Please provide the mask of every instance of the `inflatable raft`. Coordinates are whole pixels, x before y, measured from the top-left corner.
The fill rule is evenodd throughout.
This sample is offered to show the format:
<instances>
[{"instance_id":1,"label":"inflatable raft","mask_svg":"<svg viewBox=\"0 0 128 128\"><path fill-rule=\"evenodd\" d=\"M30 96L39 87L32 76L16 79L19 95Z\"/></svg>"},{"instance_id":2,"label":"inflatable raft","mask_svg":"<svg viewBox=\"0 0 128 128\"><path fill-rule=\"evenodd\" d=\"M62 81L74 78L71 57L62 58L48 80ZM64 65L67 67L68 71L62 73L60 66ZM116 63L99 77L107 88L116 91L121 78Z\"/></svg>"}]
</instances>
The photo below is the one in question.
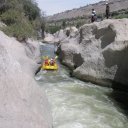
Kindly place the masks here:
<instances>
[{"instance_id":1,"label":"inflatable raft","mask_svg":"<svg viewBox=\"0 0 128 128\"><path fill-rule=\"evenodd\" d=\"M47 65L43 64L42 67L43 70L57 70L58 69L58 65L57 64L51 65Z\"/></svg>"},{"instance_id":2,"label":"inflatable raft","mask_svg":"<svg viewBox=\"0 0 128 128\"><path fill-rule=\"evenodd\" d=\"M58 66L56 62L57 57L56 56L53 60L53 58L49 59L47 56L44 60L42 67L43 70L57 70L58 68Z\"/></svg>"}]
</instances>

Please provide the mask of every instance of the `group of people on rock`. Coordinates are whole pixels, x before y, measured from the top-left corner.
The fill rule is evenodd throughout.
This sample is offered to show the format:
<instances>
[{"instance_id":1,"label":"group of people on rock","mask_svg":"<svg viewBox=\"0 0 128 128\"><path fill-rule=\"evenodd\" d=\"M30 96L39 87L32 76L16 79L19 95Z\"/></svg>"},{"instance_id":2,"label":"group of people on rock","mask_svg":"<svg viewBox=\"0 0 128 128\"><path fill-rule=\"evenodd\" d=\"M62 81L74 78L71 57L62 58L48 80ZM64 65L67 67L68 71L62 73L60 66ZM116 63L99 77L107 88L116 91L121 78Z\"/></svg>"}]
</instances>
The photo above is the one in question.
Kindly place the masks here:
<instances>
[{"instance_id":1,"label":"group of people on rock","mask_svg":"<svg viewBox=\"0 0 128 128\"><path fill-rule=\"evenodd\" d=\"M93 9L92 8L91 21L92 23L97 20L97 18L96 11ZM107 15L105 15L107 19L110 17L110 8L108 3L106 3L106 9L105 14Z\"/></svg>"}]
</instances>

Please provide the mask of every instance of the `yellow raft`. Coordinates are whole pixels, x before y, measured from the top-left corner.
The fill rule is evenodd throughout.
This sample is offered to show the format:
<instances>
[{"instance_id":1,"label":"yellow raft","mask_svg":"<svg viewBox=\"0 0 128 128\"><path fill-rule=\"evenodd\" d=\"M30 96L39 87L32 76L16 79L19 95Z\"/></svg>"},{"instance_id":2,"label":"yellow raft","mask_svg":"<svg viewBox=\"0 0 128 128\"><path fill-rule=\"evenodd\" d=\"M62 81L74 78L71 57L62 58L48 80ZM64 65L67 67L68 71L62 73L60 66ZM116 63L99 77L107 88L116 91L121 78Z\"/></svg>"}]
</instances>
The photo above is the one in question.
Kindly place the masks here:
<instances>
[{"instance_id":1,"label":"yellow raft","mask_svg":"<svg viewBox=\"0 0 128 128\"><path fill-rule=\"evenodd\" d=\"M57 70L58 69L58 65L56 64L52 65L54 66L48 65L43 64L42 67L43 70Z\"/></svg>"},{"instance_id":2,"label":"yellow raft","mask_svg":"<svg viewBox=\"0 0 128 128\"><path fill-rule=\"evenodd\" d=\"M58 66L55 60L59 57L56 56L53 60L53 58L50 59L46 56L47 57L43 57L44 61L42 65L42 69L45 70L57 70L58 68Z\"/></svg>"}]
</instances>

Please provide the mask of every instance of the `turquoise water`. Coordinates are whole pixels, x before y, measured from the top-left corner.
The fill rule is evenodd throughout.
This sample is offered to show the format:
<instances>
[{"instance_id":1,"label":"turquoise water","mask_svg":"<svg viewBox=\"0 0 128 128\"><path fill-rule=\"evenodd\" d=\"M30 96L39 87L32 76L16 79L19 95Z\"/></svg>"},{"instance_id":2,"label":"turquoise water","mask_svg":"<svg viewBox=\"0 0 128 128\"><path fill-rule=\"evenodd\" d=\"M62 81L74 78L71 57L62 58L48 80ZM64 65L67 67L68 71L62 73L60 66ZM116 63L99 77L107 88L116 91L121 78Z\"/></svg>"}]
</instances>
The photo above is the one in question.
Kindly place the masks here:
<instances>
[{"instance_id":1,"label":"turquoise water","mask_svg":"<svg viewBox=\"0 0 128 128\"><path fill-rule=\"evenodd\" d=\"M123 112L119 107L114 100L109 97L109 95L114 91L110 88L102 87L89 83L83 82L74 78L69 77L69 71L63 66L58 63L59 65L59 70L57 71L42 71L37 74L36 79L37 79L40 86L45 89L49 102L51 106L51 109L53 117L53 127L56 128L128 128L128 120ZM41 51L42 51L42 55L47 55L51 57L55 56L54 53L54 46L50 45L44 45L46 46L42 46Z\"/></svg>"}]
</instances>

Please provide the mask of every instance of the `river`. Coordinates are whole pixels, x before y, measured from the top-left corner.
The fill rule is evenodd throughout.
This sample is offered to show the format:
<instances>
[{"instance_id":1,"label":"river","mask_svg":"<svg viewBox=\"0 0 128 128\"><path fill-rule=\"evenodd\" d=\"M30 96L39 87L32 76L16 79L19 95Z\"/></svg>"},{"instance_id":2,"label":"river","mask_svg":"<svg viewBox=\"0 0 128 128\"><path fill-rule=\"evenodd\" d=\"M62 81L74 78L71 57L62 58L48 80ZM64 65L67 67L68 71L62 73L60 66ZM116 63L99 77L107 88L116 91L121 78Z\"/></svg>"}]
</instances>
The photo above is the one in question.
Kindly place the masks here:
<instances>
[{"instance_id":1,"label":"river","mask_svg":"<svg viewBox=\"0 0 128 128\"><path fill-rule=\"evenodd\" d=\"M47 71L49 72L42 71L37 74L36 77L40 86L45 89L51 108L53 119L53 128L128 128L128 120L124 112L118 105L116 101L110 97L110 96L113 91L113 89L105 87L98 86L90 83L83 82L77 79L69 77L69 70L58 62L59 66L59 70L57 71ZM47 55L50 57L54 57L54 46L52 45L44 45L46 46L41 46L41 50L42 56L46 56Z\"/></svg>"}]
</instances>

